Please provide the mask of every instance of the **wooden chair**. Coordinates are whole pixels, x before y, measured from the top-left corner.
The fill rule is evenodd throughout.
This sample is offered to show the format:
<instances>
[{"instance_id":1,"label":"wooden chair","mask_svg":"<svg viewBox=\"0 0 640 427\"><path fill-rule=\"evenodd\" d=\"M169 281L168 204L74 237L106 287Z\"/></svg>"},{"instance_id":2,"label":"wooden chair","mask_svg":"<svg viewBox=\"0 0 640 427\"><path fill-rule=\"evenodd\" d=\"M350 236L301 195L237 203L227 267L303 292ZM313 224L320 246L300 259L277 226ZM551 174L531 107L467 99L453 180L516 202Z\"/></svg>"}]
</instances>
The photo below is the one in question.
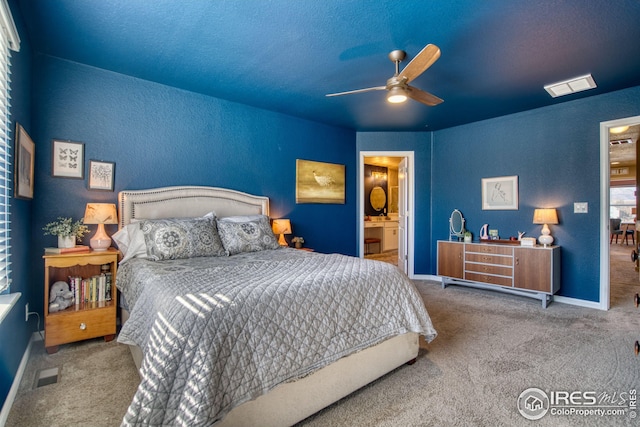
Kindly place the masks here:
<instances>
[{"instance_id":1,"label":"wooden chair","mask_svg":"<svg viewBox=\"0 0 640 427\"><path fill-rule=\"evenodd\" d=\"M632 239L632 243L635 248L635 224L631 225L626 225L626 227L624 231L623 229L624 234L624 238L623 240L628 246L628 237L630 236Z\"/></svg>"},{"instance_id":2,"label":"wooden chair","mask_svg":"<svg viewBox=\"0 0 640 427\"><path fill-rule=\"evenodd\" d=\"M616 240L616 245L618 242L618 236L622 236L623 235L623 231L621 228L621 219L617 218L611 218L610 221L610 245L613 241L613 237L615 236Z\"/></svg>"}]
</instances>

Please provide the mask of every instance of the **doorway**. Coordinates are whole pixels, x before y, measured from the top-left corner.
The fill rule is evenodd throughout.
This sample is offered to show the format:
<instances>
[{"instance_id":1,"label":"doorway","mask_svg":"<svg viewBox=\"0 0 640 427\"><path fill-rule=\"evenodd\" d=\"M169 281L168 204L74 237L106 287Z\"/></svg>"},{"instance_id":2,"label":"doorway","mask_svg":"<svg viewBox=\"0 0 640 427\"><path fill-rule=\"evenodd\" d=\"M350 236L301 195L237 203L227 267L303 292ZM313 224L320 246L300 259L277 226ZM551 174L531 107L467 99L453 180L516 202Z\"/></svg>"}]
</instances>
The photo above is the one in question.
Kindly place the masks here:
<instances>
[{"instance_id":1,"label":"doorway","mask_svg":"<svg viewBox=\"0 0 640 427\"><path fill-rule=\"evenodd\" d=\"M414 224L414 153L402 151L369 151L360 153L358 179L359 253L361 258L372 249L369 245L365 244L365 237L373 232L379 241L373 244L373 248L380 258L397 257L395 264L411 278L414 273L414 240L413 236ZM370 210L372 206L364 205L374 187L382 187L386 200L382 207L374 212ZM373 184L372 170L379 179L378 184ZM376 189L376 194L380 194L380 189ZM398 224L397 228L392 228L394 224ZM384 177L386 182L380 181ZM393 244L398 245L396 250ZM368 217L369 221L364 221ZM387 240L385 245L385 236Z\"/></svg>"},{"instance_id":2,"label":"doorway","mask_svg":"<svg viewBox=\"0 0 640 427\"><path fill-rule=\"evenodd\" d=\"M600 226L600 297L599 308L605 310L610 309L612 291L611 286L611 258L609 217L611 217L612 204L616 205L617 201L610 200L611 179L612 173L619 174L628 173L629 164L612 164L611 161L618 161L617 157L623 152L625 148L616 147L617 151L611 151L612 144L622 145L621 141L625 140L621 132L619 137L611 137L614 128L623 127L635 128L640 124L640 116L626 118L600 123L600 139L601 145L600 156L601 160L600 169L600 196L601 206L600 217L601 221ZM633 160L634 166L638 161L638 155L635 151L638 143L638 134L626 139L633 139L635 156ZM638 212L638 202L636 197L635 211ZM634 180L637 192L637 173ZM630 261L629 266L633 268Z\"/></svg>"}]
</instances>

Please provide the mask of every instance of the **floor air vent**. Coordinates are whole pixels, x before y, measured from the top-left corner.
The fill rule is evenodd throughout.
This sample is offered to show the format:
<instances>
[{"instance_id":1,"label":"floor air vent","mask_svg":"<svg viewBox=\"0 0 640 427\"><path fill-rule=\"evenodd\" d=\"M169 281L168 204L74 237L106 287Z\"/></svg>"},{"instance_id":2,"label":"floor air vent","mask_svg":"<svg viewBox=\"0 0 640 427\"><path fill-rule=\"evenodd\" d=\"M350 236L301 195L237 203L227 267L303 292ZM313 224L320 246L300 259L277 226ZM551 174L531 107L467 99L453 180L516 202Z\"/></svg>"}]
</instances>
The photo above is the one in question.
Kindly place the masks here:
<instances>
[{"instance_id":1,"label":"floor air vent","mask_svg":"<svg viewBox=\"0 0 640 427\"><path fill-rule=\"evenodd\" d=\"M53 368L49 368L38 371L36 378L35 388L37 388L48 385L57 383L59 376L59 367L55 367Z\"/></svg>"}]
</instances>

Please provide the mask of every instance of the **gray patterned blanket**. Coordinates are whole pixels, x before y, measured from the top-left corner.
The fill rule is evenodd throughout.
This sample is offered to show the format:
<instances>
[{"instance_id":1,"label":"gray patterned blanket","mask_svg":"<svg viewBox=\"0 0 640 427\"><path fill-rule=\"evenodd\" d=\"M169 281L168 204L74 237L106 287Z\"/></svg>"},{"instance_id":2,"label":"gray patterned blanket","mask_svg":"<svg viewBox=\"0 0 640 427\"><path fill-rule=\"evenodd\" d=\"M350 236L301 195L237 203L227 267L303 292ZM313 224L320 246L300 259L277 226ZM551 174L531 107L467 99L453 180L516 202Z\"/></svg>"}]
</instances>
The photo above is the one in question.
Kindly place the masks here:
<instances>
[{"instance_id":1,"label":"gray patterned blanket","mask_svg":"<svg viewBox=\"0 0 640 427\"><path fill-rule=\"evenodd\" d=\"M131 315L119 334L118 342L139 345L145 353L141 369L141 383L122 425L153 425L210 426L236 406L267 392L278 384L303 377L343 357L401 333L418 332L430 342L436 334L422 300L412 283L391 264L334 254L328 255L288 249L281 249L217 258L198 258L157 262L133 258L119 267L116 284L127 300Z\"/></svg>"}]
</instances>

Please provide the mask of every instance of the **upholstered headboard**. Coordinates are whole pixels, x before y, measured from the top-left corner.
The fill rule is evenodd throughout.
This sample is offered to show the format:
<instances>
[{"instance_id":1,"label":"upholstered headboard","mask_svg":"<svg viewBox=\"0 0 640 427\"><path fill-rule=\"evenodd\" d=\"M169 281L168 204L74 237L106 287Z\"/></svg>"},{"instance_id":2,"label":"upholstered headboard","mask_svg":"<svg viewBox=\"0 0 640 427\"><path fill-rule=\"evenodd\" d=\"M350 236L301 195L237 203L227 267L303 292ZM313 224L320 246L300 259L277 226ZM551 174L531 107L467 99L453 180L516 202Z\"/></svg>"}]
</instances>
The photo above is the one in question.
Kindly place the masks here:
<instances>
[{"instance_id":1,"label":"upholstered headboard","mask_svg":"<svg viewBox=\"0 0 640 427\"><path fill-rule=\"evenodd\" d=\"M118 193L119 211L119 228L129 224L132 219L184 218L201 216L213 210L219 218L230 216L262 214L269 215L269 198L262 196L256 196L241 192L222 188L198 186L175 186L151 189L122 191Z\"/></svg>"}]
</instances>

